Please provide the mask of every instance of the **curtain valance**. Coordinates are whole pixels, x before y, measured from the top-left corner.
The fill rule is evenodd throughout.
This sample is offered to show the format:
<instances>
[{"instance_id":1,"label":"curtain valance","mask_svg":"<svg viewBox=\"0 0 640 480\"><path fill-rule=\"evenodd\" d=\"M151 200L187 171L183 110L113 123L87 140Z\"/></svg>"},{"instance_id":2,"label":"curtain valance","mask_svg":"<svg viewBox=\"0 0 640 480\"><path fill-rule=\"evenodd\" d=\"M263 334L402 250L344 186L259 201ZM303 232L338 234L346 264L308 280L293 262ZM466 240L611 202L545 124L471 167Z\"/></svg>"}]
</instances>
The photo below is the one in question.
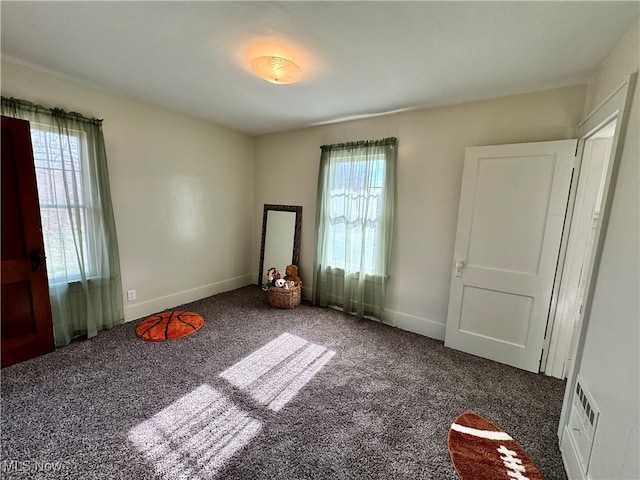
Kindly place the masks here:
<instances>
[{"instance_id":1,"label":"curtain valance","mask_svg":"<svg viewBox=\"0 0 640 480\"><path fill-rule=\"evenodd\" d=\"M68 112L60 108L50 108L39 105L29 101L15 98L2 96L1 99L2 108L15 113L20 110L27 112L31 112L39 114L45 114L55 118L66 119L101 126L104 119L90 118L76 112Z\"/></svg>"},{"instance_id":2,"label":"curtain valance","mask_svg":"<svg viewBox=\"0 0 640 480\"><path fill-rule=\"evenodd\" d=\"M395 147L397 144L397 137L389 137L384 139L376 140L367 140L343 143L328 145L323 145L320 147L322 151L334 151L347 150L357 148L365 148L377 146L391 146Z\"/></svg>"}]
</instances>

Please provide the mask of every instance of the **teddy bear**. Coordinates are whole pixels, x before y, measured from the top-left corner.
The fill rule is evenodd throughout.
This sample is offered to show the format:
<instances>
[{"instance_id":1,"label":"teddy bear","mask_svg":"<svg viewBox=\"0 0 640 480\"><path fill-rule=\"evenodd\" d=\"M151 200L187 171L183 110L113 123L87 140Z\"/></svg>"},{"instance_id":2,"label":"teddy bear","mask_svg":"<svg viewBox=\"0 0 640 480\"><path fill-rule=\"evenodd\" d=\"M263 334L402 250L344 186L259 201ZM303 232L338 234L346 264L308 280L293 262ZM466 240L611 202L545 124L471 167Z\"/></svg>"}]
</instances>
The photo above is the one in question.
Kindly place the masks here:
<instances>
[{"instance_id":1,"label":"teddy bear","mask_svg":"<svg viewBox=\"0 0 640 480\"><path fill-rule=\"evenodd\" d=\"M280 278L276 280L275 279L274 285L275 287L284 288L286 283L286 282L284 279Z\"/></svg>"},{"instance_id":2,"label":"teddy bear","mask_svg":"<svg viewBox=\"0 0 640 480\"><path fill-rule=\"evenodd\" d=\"M295 286L299 285L301 283L301 279L298 275L298 267L295 265L290 265L286 267L284 279L287 281L293 281Z\"/></svg>"}]
</instances>

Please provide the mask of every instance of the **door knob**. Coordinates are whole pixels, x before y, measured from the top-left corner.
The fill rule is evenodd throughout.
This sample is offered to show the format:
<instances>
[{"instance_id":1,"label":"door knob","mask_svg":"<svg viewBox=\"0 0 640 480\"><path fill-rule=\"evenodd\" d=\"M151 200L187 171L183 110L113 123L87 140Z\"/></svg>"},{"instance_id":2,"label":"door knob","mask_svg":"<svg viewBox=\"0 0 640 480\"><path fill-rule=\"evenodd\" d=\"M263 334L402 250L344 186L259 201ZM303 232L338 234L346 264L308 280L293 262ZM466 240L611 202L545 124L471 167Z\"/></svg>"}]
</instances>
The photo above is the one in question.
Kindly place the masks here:
<instances>
[{"instance_id":1,"label":"door knob","mask_svg":"<svg viewBox=\"0 0 640 480\"><path fill-rule=\"evenodd\" d=\"M462 275L462 271L464 267L465 263L465 260L463 259L459 259L456 261L455 268L455 276L457 277L461 277Z\"/></svg>"},{"instance_id":2,"label":"door knob","mask_svg":"<svg viewBox=\"0 0 640 480\"><path fill-rule=\"evenodd\" d=\"M42 271L42 266L44 262L44 255L38 250L32 250L29 252L29 256L31 263L31 271Z\"/></svg>"}]
</instances>

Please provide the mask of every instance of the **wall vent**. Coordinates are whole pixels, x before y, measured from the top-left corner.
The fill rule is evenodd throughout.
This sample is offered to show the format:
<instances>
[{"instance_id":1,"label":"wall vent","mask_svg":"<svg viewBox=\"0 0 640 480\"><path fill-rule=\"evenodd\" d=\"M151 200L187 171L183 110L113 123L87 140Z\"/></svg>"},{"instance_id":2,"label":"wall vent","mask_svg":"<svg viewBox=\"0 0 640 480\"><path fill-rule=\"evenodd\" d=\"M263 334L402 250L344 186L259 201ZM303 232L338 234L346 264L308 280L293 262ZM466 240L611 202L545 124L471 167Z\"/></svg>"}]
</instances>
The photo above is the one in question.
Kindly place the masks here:
<instances>
[{"instance_id":1,"label":"wall vent","mask_svg":"<svg viewBox=\"0 0 640 480\"><path fill-rule=\"evenodd\" d=\"M572 407L569 419L568 432L570 436L585 475L588 471L589 461L600 412L592 396L586 386L582 377L578 376L573 397Z\"/></svg>"},{"instance_id":2,"label":"wall vent","mask_svg":"<svg viewBox=\"0 0 640 480\"><path fill-rule=\"evenodd\" d=\"M590 426L593 427L595 420L595 412L591 406L591 402L588 395L583 389L580 382L576 382L576 394L580 403L582 406L584 415L589 422Z\"/></svg>"}]
</instances>

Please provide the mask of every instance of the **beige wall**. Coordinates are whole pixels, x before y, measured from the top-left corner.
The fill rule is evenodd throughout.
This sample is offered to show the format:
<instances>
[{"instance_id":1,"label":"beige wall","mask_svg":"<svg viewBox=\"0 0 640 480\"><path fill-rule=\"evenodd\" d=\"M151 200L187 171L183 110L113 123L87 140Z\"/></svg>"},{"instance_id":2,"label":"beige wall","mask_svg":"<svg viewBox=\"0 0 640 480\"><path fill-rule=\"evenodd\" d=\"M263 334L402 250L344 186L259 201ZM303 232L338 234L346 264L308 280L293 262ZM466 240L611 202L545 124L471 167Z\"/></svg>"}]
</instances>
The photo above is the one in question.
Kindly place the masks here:
<instances>
[{"instance_id":1,"label":"beige wall","mask_svg":"<svg viewBox=\"0 0 640 480\"><path fill-rule=\"evenodd\" d=\"M640 91L636 83L615 186L613 201L600 264L598 271L582 361L576 368L590 390L601 413L593 448L588 476L593 479L640 479L639 453L640 447L640 308L639 303L640 281L640 155L639 135L640 129ZM639 67L640 23L636 23L605 61L596 75L589 84L587 94L589 102L584 111L589 112L625 81L630 73L637 72Z\"/></svg>"},{"instance_id":2,"label":"beige wall","mask_svg":"<svg viewBox=\"0 0 640 480\"><path fill-rule=\"evenodd\" d=\"M252 247L253 177L253 141L251 137L151 105L109 94L83 84L16 64L2 61L2 95L17 97L47 106L55 106L104 119L103 125L120 254L123 290L137 289L137 301L125 303L125 317L129 320L163 309L253 282L255 267L248 254Z\"/></svg>"},{"instance_id":3,"label":"beige wall","mask_svg":"<svg viewBox=\"0 0 640 480\"><path fill-rule=\"evenodd\" d=\"M597 72L589 82L586 97L584 115L589 114L623 83L627 75L633 71L633 64L637 70L638 58L638 45L640 45L640 32L639 23L637 23L625 34L616 47L599 67Z\"/></svg>"},{"instance_id":4,"label":"beige wall","mask_svg":"<svg viewBox=\"0 0 640 480\"><path fill-rule=\"evenodd\" d=\"M400 327L442 339L444 335L464 152L467 146L528 142L573 138L583 111L586 86L576 86L523 95L511 96L447 107L422 110L256 137L254 153L254 176L255 190L253 263L257 266L263 203L303 205L303 220L300 270L303 283L310 288L314 253L314 229L317 175L321 145L349 141L396 136L399 141L397 183L397 227L392 255L387 319Z\"/></svg>"}]
</instances>

